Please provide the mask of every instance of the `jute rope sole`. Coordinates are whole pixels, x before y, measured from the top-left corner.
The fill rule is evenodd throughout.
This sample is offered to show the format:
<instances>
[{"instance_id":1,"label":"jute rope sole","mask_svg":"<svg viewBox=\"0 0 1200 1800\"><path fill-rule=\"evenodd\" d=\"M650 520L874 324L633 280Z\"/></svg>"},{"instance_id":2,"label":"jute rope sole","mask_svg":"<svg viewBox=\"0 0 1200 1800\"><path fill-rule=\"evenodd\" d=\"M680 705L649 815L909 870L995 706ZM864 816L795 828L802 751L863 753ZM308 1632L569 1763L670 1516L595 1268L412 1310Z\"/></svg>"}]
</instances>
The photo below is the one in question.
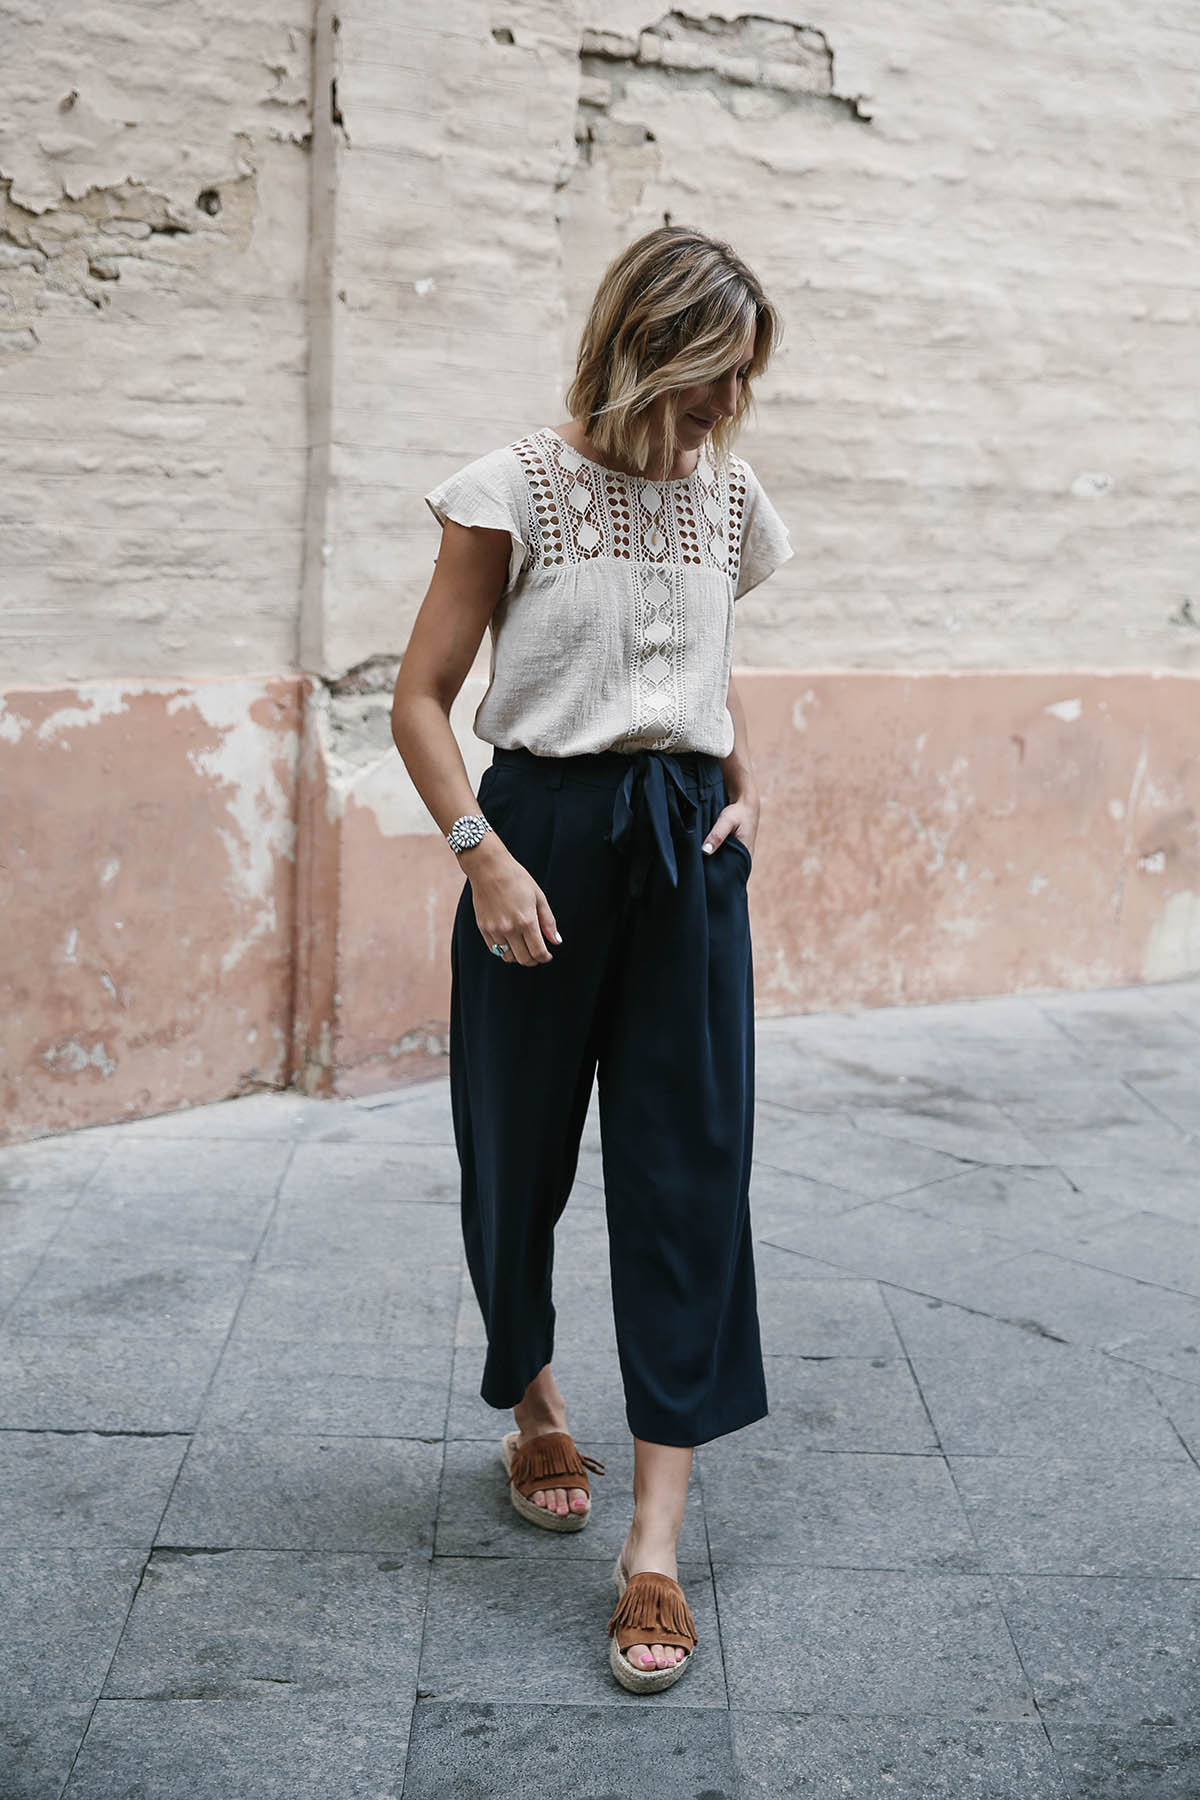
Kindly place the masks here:
<instances>
[{"instance_id":1,"label":"jute rope sole","mask_svg":"<svg viewBox=\"0 0 1200 1800\"><path fill-rule=\"evenodd\" d=\"M618 1644L616 1636L609 1634L609 1655L610 1667L616 1679L628 1692L641 1693L660 1691L669 1687L679 1680L692 1661L695 1654L695 1646L676 1664L663 1668L639 1669L630 1663ZM613 1574L619 1598L624 1595L628 1582L619 1552L614 1565ZM658 1641L653 1635L652 1628L647 1626L647 1643Z\"/></svg>"}]
</instances>

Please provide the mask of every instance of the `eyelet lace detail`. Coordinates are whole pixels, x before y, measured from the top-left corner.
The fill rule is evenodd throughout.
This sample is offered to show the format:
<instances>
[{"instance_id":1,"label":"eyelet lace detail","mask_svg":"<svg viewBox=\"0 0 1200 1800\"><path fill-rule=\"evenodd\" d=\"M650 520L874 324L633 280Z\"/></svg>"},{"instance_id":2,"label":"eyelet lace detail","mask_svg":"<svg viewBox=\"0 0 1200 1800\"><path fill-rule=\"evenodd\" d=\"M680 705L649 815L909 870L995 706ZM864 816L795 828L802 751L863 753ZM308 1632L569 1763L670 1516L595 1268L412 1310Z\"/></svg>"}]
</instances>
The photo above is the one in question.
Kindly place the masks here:
<instances>
[{"instance_id":1,"label":"eyelet lace detail","mask_svg":"<svg viewBox=\"0 0 1200 1800\"><path fill-rule=\"evenodd\" d=\"M634 564L636 620L632 664L630 730L615 748L675 748L684 732L684 605L687 568L719 569L736 589L747 486L742 460L731 456L726 472L716 466L703 446L692 476L660 483L606 469L580 455L552 429L546 427L512 443L528 483L533 530L530 563L541 568L610 559Z\"/></svg>"}]
</instances>

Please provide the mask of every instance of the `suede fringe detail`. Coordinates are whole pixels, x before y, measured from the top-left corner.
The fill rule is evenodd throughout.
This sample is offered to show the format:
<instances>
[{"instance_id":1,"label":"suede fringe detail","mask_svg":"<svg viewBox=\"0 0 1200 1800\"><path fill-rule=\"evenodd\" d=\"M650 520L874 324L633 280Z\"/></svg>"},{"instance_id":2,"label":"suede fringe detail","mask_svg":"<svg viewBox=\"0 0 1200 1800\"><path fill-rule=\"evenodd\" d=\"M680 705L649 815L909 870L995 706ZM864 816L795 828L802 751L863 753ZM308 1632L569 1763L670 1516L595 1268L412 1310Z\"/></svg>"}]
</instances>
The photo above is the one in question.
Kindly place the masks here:
<instances>
[{"instance_id":1,"label":"suede fringe detail","mask_svg":"<svg viewBox=\"0 0 1200 1800\"><path fill-rule=\"evenodd\" d=\"M603 1463L579 1453L569 1435L565 1433L540 1434L527 1445L518 1447L512 1457L510 1480L525 1496L548 1486L577 1486L590 1493L586 1472L588 1468L600 1474L605 1472Z\"/></svg>"},{"instance_id":2,"label":"suede fringe detail","mask_svg":"<svg viewBox=\"0 0 1200 1800\"><path fill-rule=\"evenodd\" d=\"M653 1571L644 1571L631 1577L608 1623L609 1635L628 1629L635 1629L645 1634L628 1641L650 1643L661 1642L660 1631L688 1638L694 1646L698 1641L693 1615L679 1585L664 1575Z\"/></svg>"}]
</instances>

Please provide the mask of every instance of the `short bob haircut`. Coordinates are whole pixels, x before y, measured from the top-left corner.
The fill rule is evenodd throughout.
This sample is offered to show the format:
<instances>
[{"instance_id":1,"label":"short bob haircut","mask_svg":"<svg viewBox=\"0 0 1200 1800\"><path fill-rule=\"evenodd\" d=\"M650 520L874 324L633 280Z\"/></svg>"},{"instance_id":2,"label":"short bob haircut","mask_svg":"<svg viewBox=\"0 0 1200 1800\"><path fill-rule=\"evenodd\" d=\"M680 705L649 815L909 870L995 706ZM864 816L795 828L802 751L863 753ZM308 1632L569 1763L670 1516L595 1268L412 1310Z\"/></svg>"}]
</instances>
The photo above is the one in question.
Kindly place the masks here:
<instances>
[{"instance_id":1,"label":"short bob haircut","mask_svg":"<svg viewBox=\"0 0 1200 1800\"><path fill-rule=\"evenodd\" d=\"M665 225L638 238L614 258L600 281L581 336L575 375L564 398L568 409L603 456L644 471L649 467L650 434L645 412L665 392L663 472L672 468L677 450L677 390L717 380L734 366L753 323L756 327L755 348L734 417L719 419L707 440L716 461L724 461L752 404L751 381L764 370L782 335L782 320L755 276L727 243L681 225Z\"/></svg>"}]
</instances>

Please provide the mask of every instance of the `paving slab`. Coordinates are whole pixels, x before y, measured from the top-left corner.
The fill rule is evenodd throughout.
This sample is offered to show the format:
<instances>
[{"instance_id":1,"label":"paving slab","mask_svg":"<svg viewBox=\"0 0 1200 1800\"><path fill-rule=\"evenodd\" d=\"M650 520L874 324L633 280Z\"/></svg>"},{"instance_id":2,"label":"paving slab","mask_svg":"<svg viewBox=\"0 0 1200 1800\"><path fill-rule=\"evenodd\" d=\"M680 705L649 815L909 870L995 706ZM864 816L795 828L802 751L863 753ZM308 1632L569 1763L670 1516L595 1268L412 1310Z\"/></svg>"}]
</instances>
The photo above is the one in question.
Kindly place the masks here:
<instances>
[{"instance_id":1,"label":"paving slab","mask_svg":"<svg viewBox=\"0 0 1200 1800\"><path fill-rule=\"evenodd\" d=\"M764 1357L769 1411L766 1417L747 1426L734 1437L746 1447L860 1451L925 1453L940 1447L906 1358L770 1356Z\"/></svg>"},{"instance_id":2,"label":"paving slab","mask_svg":"<svg viewBox=\"0 0 1200 1800\"><path fill-rule=\"evenodd\" d=\"M404 1704L413 1697L429 1562L423 1557L233 1549L192 1553L157 1549L149 1560L102 1692L105 1699L212 1700L251 1699L267 1706L283 1698L322 1696Z\"/></svg>"},{"instance_id":3,"label":"paving slab","mask_svg":"<svg viewBox=\"0 0 1200 1800\"><path fill-rule=\"evenodd\" d=\"M513 1414L478 1397L486 1343L461 1244L459 1175L446 1079L347 1101L268 1093L0 1150L0 1551L6 1606L0 1650L0 1795L58 1797L85 1728L66 1800L208 1800L331 1792L376 1800L541 1792L549 1769L559 1788L640 1800L648 1788L697 1800L774 1800L783 1793L922 1800L1194 1800L1200 1615L1200 980L1099 995L1050 995L760 1021L752 1221L770 1414L696 1450L679 1569L702 1634L695 1666L663 1696L628 1696L607 1669L612 1563L630 1518L634 1462L613 1327L598 1095L588 1107L576 1180L555 1237L553 1364L579 1446L606 1464L584 1532L540 1532L513 1511L497 1450Z\"/></svg>"},{"instance_id":4,"label":"paving slab","mask_svg":"<svg viewBox=\"0 0 1200 1800\"><path fill-rule=\"evenodd\" d=\"M1071 1184L1091 1199L1110 1201L1129 1212L1143 1210L1195 1227L1200 1213L1200 1196L1198 1192L1196 1139L1161 1138L1149 1152L1141 1151L1136 1158L1104 1164L1064 1157L1058 1166Z\"/></svg>"},{"instance_id":5,"label":"paving slab","mask_svg":"<svg viewBox=\"0 0 1200 1800\"><path fill-rule=\"evenodd\" d=\"M772 1258L756 1245L757 1300L764 1353L808 1357L894 1358L902 1351L898 1337L877 1283L850 1278L842 1279L797 1275L785 1256Z\"/></svg>"},{"instance_id":6,"label":"paving slab","mask_svg":"<svg viewBox=\"0 0 1200 1800\"><path fill-rule=\"evenodd\" d=\"M878 1200L917 1188L960 1171L961 1161L940 1151L858 1130L852 1124L837 1124L791 1134L780 1131L768 1134L766 1143L760 1143L756 1132L756 1162L814 1179L862 1200Z\"/></svg>"},{"instance_id":7,"label":"paving slab","mask_svg":"<svg viewBox=\"0 0 1200 1800\"><path fill-rule=\"evenodd\" d=\"M1075 1187L1058 1168L980 1167L891 1200L890 1206L999 1238L1021 1249L1041 1247L1070 1249L1084 1231L1099 1231L1130 1219L1129 1210L1112 1200Z\"/></svg>"},{"instance_id":8,"label":"paving slab","mask_svg":"<svg viewBox=\"0 0 1200 1800\"><path fill-rule=\"evenodd\" d=\"M118 1139L89 1184L89 1193L126 1196L132 1193L274 1195L294 1150L290 1141L173 1140L131 1136Z\"/></svg>"},{"instance_id":9,"label":"paving slab","mask_svg":"<svg viewBox=\"0 0 1200 1800\"><path fill-rule=\"evenodd\" d=\"M773 1566L768 1581L755 1565L726 1566L714 1561L722 1638L731 1707L770 1711L920 1715L971 1720L1034 1718L1033 1700L989 1578L967 1574Z\"/></svg>"},{"instance_id":10,"label":"paving slab","mask_svg":"<svg viewBox=\"0 0 1200 1800\"><path fill-rule=\"evenodd\" d=\"M758 1162L753 1167L749 1193L749 1205L753 1232L756 1240L797 1229L808 1219L847 1212L864 1203L862 1196L794 1172Z\"/></svg>"},{"instance_id":11,"label":"paving slab","mask_svg":"<svg viewBox=\"0 0 1200 1800\"><path fill-rule=\"evenodd\" d=\"M352 1260L327 1258L317 1263L306 1260L260 1264L250 1273L234 1336L236 1342L259 1336L283 1341L315 1338L370 1344L397 1352L408 1347L453 1342L458 1303L459 1271L458 1261L434 1265L402 1264L382 1267L373 1262L365 1266Z\"/></svg>"},{"instance_id":12,"label":"paving slab","mask_svg":"<svg viewBox=\"0 0 1200 1800\"><path fill-rule=\"evenodd\" d=\"M334 1208L342 1200L389 1203L412 1201L458 1206L461 1199L461 1172L453 1145L304 1141L296 1147L280 1192L288 1200L313 1199Z\"/></svg>"},{"instance_id":13,"label":"paving slab","mask_svg":"<svg viewBox=\"0 0 1200 1800\"><path fill-rule=\"evenodd\" d=\"M1001 1235L887 1201L867 1203L838 1216L806 1221L788 1232L774 1234L766 1241L819 1258L857 1277L893 1283L923 1294L941 1295L956 1284L963 1270L989 1266L1020 1253L1021 1245Z\"/></svg>"},{"instance_id":14,"label":"paving slab","mask_svg":"<svg viewBox=\"0 0 1200 1800\"><path fill-rule=\"evenodd\" d=\"M1197 1187L1194 1223L1164 1216L1154 1211L1122 1212L1107 1218L1098 1218L1070 1234L1063 1234L1054 1245L1058 1254L1096 1268L1200 1298L1200 1152L1198 1148Z\"/></svg>"},{"instance_id":15,"label":"paving slab","mask_svg":"<svg viewBox=\"0 0 1200 1800\"><path fill-rule=\"evenodd\" d=\"M1195 1580L1116 1576L1090 1577L999 1575L992 1579L1042 1716L1049 1722L1196 1724L1200 1684L1200 1588Z\"/></svg>"},{"instance_id":16,"label":"paving slab","mask_svg":"<svg viewBox=\"0 0 1200 1800\"><path fill-rule=\"evenodd\" d=\"M1104 1455L1068 1457L1058 1453L1021 1457L949 1456L955 1485L987 1570L1019 1574L1122 1575L1171 1575L1200 1579L1200 1469L1185 1459L1126 1459L1121 1443L1115 1441Z\"/></svg>"},{"instance_id":17,"label":"paving slab","mask_svg":"<svg viewBox=\"0 0 1200 1800\"><path fill-rule=\"evenodd\" d=\"M96 1130L105 1145L148 1138L170 1140L298 1140L310 1126L329 1124L329 1103L294 1092L270 1090L239 1097L235 1100L184 1106Z\"/></svg>"},{"instance_id":18,"label":"paving slab","mask_svg":"<svg viewBox=\"0 0 1200 1800\"><path fill-rule=\"evenodd\" d=\"M8 1312L36 1271L43 1252L38 1249L29 1249L0 1256L0 1323L6 1318Z\"/></svg>"},{"instance_id":19,"label":"paving slab","mask_svg":"<svg viewBox=\"0 0 1200 1800\"><path fill-rule=\"evenodd\" d=\"M275 1203L271 1194L205 1193L164 1194L134 1192L127 1194L85 1194L71 1212L53 1247L55 1253L107 1262L154 1256L175 1259L185 1254L188 1260L211 1260L219 1257L248 1258L257 1252Z\"/></svg>"},{"instance_id":20,"label":"paving slab","mask_svg":"<svg viewBox=\"0 0 1200 1800\"><path fill-rule=\"evenodd\" d=\"M28 1717L28 1702L92 1701L97 1697L122 1631L145 1561L142 1551L113 1546L68 1548L40 1544L24 1548L0 1549L0 1591L3 1595L3 1629L0 1633L0 1694L7 1713L18 1703Z\"/></svg>"},{"instance_id":21,"label":"paving slab","mask_svg":"<svg viewBox=\"0 0 1200 1800\"><path fill-rule=\"evenodd\" d=\"M6 1329L19 1334L73 1336L89 1332L131 1338L172 1339L178 1332L227 1332L238 1309L252 1270L249 1257L200 1255L183 1245L169 1249L129 1242L118 1251L94 1255L48 1251L7 1311Z\"/></svg>"},{"instance_id":22,"label":"paving slab","mask_svg":"<svg viewBox=\"0 0 1200 1800\"><path fill-rule=\"evenodd\" d=\"M42 1697L35 1699L7 1694L0 1699L0 1792L6 1800L58 1800L93 1710L92 1699L64 1700Z\"/></svg>"},{"instance_id":23,"label":"paving slab","mask_svg":"<svg viewBox=\"0 0 1200 1800\"><path fill-rule=\"evenodd\" d=\"M301 1700L277 1700L271 1705L246 1700L162 1701L101 1700L96 1708L63 1800L220 1800L289 1800L334 1793L338 1800L401 1800L412 1702L399 1693L390 1701L329 1701L307 1695Z\"/></svg>"},{"instance_id":24,"label":"paving slab","mask_svg":"<svg viewBox=\"0 0 1200 1800\"><path fill-rule=\"evenodd\" d=\"M159 1544L182 1547L387 1551L401 1556L431 1551L442 1463L442 1444L401 1439L252 1434L204 1430L194 1434L157 1535Z\"/></svg>"},{"instance_id":25,"label":"paving slab","mask_svg":"<svg viewBox=\"0 0 1200 1800\"><path fill-rule=\"evenodd\" d=\"M45 1137L22 1144L0 1146L0 1223L5 1217L4 1204L22 1197L37 1196L52 1205L71 1205L96 1173L111 1147L110 1143L97 1141L90 1132Z\"/></svg>"},{"instance_id":26,"label":"paving slab","mask_svg":"<svg viewBox=\"0 0 1200 1800\"><path fill-rule=\"evenodd\" d=\"M450 1344L404 1346L403 1354L375 1344L314 1338L298 1339L234 1336L227 1344L199 1412L199 1421L205 1428L286 1433L421 1438L441 1438L448 1404L453 1348Z\"/></svg>"},{"instance_id":27,"label":"paving slab","mask_svg":"<svg viewBox=\"0 0 1200 1800\"><path fill-rule=\"evenodd\" d=\"M816 1567L919 1569L972 1572L983 1566L964 1509L944 1460L938 1455L885 1455L744 1447L736 1437L702 1446L695 1457L701 1468L705 1518L712 1558L717 1566L786 1564Z\"/></svg>"},{"instance_id":28,"label":"paving slab","mask_svg":"<svg viewBox=\"0 0 1200 1800\"><path fill-rule=\"evenodd\" d=\"M84 1548L106 1546L150 1547L190 1440L183 1433L162 1436L120 1435L92 1432L40 1432L0 1430L0 1547Z\"/></svg>"},{"instance_id":29,"label":"paving slab","mask_svg":"<svg viewBox=\"0 0 1200 1800\"><path fill-rule=\"evenodd\" d=\"M1200 1383L1184 1382L1165 1375L1152 1375L1149 1382L1165 1416L1186 1447L1193 1461L1200 1467Z\"/></svg>"},{"instance_id":30,"label":"paving slab","mask_svg":"<svg viewBox=\"0 0 1200 1800\"><path fill-rule=\"evenodd\" d=\"M1134 1091L1183 1132L1200 1138L1200 1051L1196 1051L1197 1066L1187 1071L1166 1070L1161 1072L1133 1073L1126 1078Z\"/></svg>"},{"instance_id":31,"label":"paving slab","mask_svg":"<svg viewBox=\"0 0 1200 1800\"><path fill-rule=\"evenodd\" d=\"M986 1101L955 1099L920 1100L886 1107L856 1108L849 1113L852 1124L861 1132L923 1146L971 1163L1008 1166L1042 1166L1046 1160L1035 1144L1019 1130L1000 1106Z\"/></svg>"},{"instance_id":32,"label":"paving slab","mask_svg":"<svg viewBox=\"0 0 1200 1800\"><path fill-rule=\"evenodd\" d=\"M887 1299L939 1443L948 1452L1029 1455L1058 1451L1104 1452L1118 1442L1124 1456L1176 1459L1187 1455L1162 1408L1150 1404L1153 1397L1147 1373L1083 1346L1049 1340L1033 1327L997 1320L962 1307L888 1288Z\"/></svg>"},{"instance_id":33,"label":"paving slab","mask_svg":"<svg viewBox=\"0 0 1200 1800\"><path fill-rule=\"evenodd\" d=\"M1179 1349L1200 1343L1200 1299L1060 1253L1037 1250L1011 1256L990 1266L982 1262L954 1271L944 1296L994 1318L1014 1321L1075 1344L1114 1349L1147 1337Z\"/></svg>"},{"instance_id":34,"label":"paving slab","mask_svg":"<svg viewBox=\"0 0 1200 1800\"><path fill-rule=\"evenodd\" d=\"M1200 1791L1200 1743L1193 1720L1181 1725L1126 1724L1119 1727L1076 1725L1050 1720L1048 1731L1073 1800L1165 1800L1193 1800Z\"/></svg>"},{"instance_id":35,"label":"paving slab","mask_svg":"<svg viewBox=\"0 0 1200 1800\"><path fill-rule=\"evenodd\" d=\"M602 1796L607 1800L734 1800L737 1789L727 1711L710 1709L631 1711L625 1708L560 1704L532 1705L420 1701L413 1718L406 1793L410 1800L507 1800L544 1795Z\"/></svg>"},{"instance_id":36,"label":"paving slab","mask_svg":"<svg viewBox=\"0 0 1200 1800\"><path fill-rule=\"evenodd\" d=\"M1037 1719L972 1723L954 1719L817 1717L739 1709L731 1714L731 1729L739 1777L738 1800L778 1800L785 1795L802 1800L870 1800L886 1795L889 1800L1071 1800L1043 1727Z\"/></svg>"},{"instance_id":37,"label":"paving slab","mask_svg":"<svg viewBox=\"0 0 1200 1800\"><path fill-rule=\"evenodd\" d=\"M417 1201L356 1200L344 1195L333 1199L305 1194L301 1197L286 1196L278 1201L258 1254L259 1265L291 1262L319 1266L328 1261L349 1260L386 1270L401 1270L415 1266L458 1264L463 1256L461 1224L457 1209L440 1204Z\"/></svg>"},{"instance_id":38,"label":"paving slab","mask_svg":"<svg viewBox=\"0 0 1200 1800\"><path fill-rule=\"evenodd\" d=\"M78 1204L78 1195L67 1198L39 1193L14 1192L0 1195L0 1269L11 1259L32 1256L34 1260L43 1253L71 1217Z\"/></svg>"},{"instance_id":39,"label":"paving slab","mask_svg":"<svg viewBox=\"0 0 1200 1800\"><path fill-rule=\"evenodd\" d=\"M648 1696L629 1693L616 1682L609 1667L606 1625L618 1600L609 1565L578 1557L564 1570L545 1557L465 1558L439 1556L432 1564L419 1677L420 1697L448 1702L601 1706L622 1709L643 1706ZM695 1664L680 1681L653 1697L656 1712L727 1706L722 1660L723 1625L719 1630L708 1562L680 1563L677 1573L695 1620L698 1639Z\"/></svg>"},{"instance_id":40,"label":"paving slab","mask_svg":"<svg viewBox=\"0 0 1200 1800\"><path fill-rule=\"evenodd\" d=\"M225 1333L179 1331L168 1337L122 1336L118 1333L79 1333L67 1336L24 1335L8 1330L0 1333L0 1428L16 1429L175 1432L192 1430L225 1340Z\"/></svg>"}]
</instances>

